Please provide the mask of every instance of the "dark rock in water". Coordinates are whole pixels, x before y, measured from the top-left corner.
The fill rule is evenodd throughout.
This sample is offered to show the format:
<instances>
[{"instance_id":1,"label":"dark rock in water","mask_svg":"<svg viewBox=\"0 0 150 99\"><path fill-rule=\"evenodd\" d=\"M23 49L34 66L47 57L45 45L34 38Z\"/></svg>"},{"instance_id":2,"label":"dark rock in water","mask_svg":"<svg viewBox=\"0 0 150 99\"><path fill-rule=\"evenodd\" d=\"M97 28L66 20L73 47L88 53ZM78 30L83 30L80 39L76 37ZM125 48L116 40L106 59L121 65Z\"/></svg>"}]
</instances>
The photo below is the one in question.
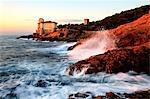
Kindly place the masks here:
<instances>
[{"instance_id":1,"label":"dark rock in water","mask_svg":"<svg viewBox=\"0 0 150 99\"><path fill-rule=\"evenodd\" d=\"M46 87L47 85L47 84L44 80L40 80L34 85L37 87Z\"/></svg>"},{"instance_id":2,"label":"dark rock in water","mask_svg":"<svg viewBox=\"0 0 150 99\"><path fill-rule=\"evenodd\" d=\"M20 99L16 96L18 95L14 93L10 93L6 95L5 98L1 98L0 96L0 99Z\"/></svg>"},{"instance_id":3,"label":"dark rock in water","mask_svg":"<svg viewBox=\"0 0 150 99\"><path fill-rule=\"evenodd\" d=\"M67 50L72 50L79 45L83 44L82 43L78 41L75 45L69 47Z\"/></svg>"},{"instance_id":4,"label":"dark rock in water","mask_svg":"<svg viewBox=\"0 0 150 99\"><path fill-rule=\"evenodd\" d=\"M146 90L148 91L137 91L133 93L128 94L130 93L122 93L124 94L119 93L107 92L105 96L97 96L93 99L128 99L126 98L131 99L150 99L150 90Z\"/></svg>"},{"instance_id":5,"label":"dark rock in water","mask_svg":"<svg viewBox=\"0 0 150 99\"><path fill-rule=\"evenodd\" d=\"M124 96L129 98L132 99L150 99L150 90L146 90L148 91L138 91L134 93L130 94L124 93Z\"/></svg>"},{"instance_id":6,"label":"dark rock in water","mask_svg":"<svg viewBox=\"0 0 150 99\"><path fill-rule=\"evenodd\" d=\"M147 91L137 91L133 93L118 93L108 92L103 96L93 96L91 92L90 94L90 98L87 93L78 93L69 95L69 98L67 99L150 99L150 90L145 90Z\"/></svg>"},{"instance_id":7,"label":"dark rock in water","mask_svg":"<svg viewBox=\"0 0 150 99\"><path fill-rule=\"evenodd\" d=\"M67 73L68 71L70 75L74 75L72 74L76 71L80 71L85 70L86 75L87 74L90 74L100 72L114 73L123 72L127 72L131 70L137 72L144 72L148 74L150 74L149 61L149 54L150 50L149 48L144 46L140 46L140 47L130 49L130 48L121 49L117 49L109 51L103 54L98 54L100 55L93 56L85 60L80 61L72 65L67 68ZM87 68L86 70L84 69Z\"/></svg>"},{"instance_id":8,"label":"dark rock in water","mask_svg":"<svg viewBox=\"0 0 150 99\"><path fill-rule=\"evenodd\" d=\"M109 93L106 93L106 97L115 98L117 98L117 95L111 92L107 92Z\"/></svg>"},{"instance_id":9,"label":"dark rock in water","mask_svg":"<svg viewBox=\"0 0 150 99\"><path fill-rule=\"evenodd\" d=\"M25 38L29 39L34 37L31 35L25 35L23 36L18 37L15 39Z\"/></svg>"},{"instance_id":10,"label":"dark rock in water","mask_svg":"<svg viewBox=\"0 0 150 99\"><path fill-rule=\"evenodd\" d=\"M92 99L93 95L91 94L93 93L87 92L83 93L78 93L69 95L69 98L67 99Z\"/></svg>"}]
</instances>

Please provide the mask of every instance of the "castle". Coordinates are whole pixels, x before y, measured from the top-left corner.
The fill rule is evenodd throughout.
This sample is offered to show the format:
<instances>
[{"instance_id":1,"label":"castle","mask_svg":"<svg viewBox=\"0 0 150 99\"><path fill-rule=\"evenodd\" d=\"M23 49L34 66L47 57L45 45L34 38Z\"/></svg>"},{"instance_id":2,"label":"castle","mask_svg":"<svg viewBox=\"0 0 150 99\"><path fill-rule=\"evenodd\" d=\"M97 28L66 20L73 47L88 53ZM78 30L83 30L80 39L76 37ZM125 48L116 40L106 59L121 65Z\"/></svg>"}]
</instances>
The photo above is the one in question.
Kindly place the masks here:
<instances>
[{"instance_id":1,"label":"castle","mask_svg":"<svg viewBox=\"0 0 150 99\"><path fill-rule=\"evenodd\" d=\"M44 19L43 18L39 18L38 25L36 32L37 33L41 35L41 34L45 34L53 32L55 32L57 27L57 23L56 22L48 21L44 21Z\"/></svg>"},{"instance_id":2,"label":"castle","mask_svg":"<svg viewBox=\"0 0 150 99\"><path fill-rule=\"evenodd\" d=\"M36 28L36 33L40 35L52 33L56 31L57 27L57 23L56 22L48 21L44 21L44 19L43 18L39 18L38 23L37 30ZM88 25L89 23L89 19L84 19L83 22L84 20L84 25Z\"/></svg>"}]
</instances>

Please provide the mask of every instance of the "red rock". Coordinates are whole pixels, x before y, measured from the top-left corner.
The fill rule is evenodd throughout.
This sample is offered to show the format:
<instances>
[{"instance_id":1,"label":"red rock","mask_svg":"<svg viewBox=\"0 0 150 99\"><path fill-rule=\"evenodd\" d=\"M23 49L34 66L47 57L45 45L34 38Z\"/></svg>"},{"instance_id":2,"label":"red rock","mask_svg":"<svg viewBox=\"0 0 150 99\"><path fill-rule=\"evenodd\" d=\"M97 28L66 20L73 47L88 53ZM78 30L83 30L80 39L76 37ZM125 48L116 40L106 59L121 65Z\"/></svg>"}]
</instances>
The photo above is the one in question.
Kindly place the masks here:
<instances>
[{"instance_id":1,"label":"red rock","mask_svg":"<svg viewBox=\"0 0 150 99\"><path fill-rule=\"evenodd\" d=\"M117 42L118 49L111 50L103 54L98 54L100 55L93 56L88 59L80 61L68 67L67 70L71 76L72 75L75 70L77 70L81 71L88 66L88 69L84 72L87 74L95 73L100 72L114 73L123 72L127 72L131 70L138 72L144 72L148 74L150 74L149 61L150 44L149 39L150 41L150 14L145 14L145 15L135 21L118 27L118 28L111 30L110 31L110 32L115 34L120 40L121 41Z\"/></svg>"},{"instance_id":2,"label":"red rock","mask_svg":"<svg viewBox=\"0 0 150 99\"><path fill-rule=\"evenodd\" d=\"M102 96L98 96L93 99L103 99L103 97Z\"/></svg>"},{"instance_id":3,"label":"red rock","mask_svg":"<svg viewBox=\"0 0 150 99\"><path fill-rule=\"evenodd\" d=\"M114 98L117 99L118 96L116 95L112 92L107 92L106 95L106 97L110 98Z\"/></svg>"},{"instance_id":4,"label":"red rock","mask_svg":"<svg viewBox=\"0 0 150 99\"><path fill-rule=\"evenodd\" d=\"M149 92L150 90L145 90L147 91L137 91L133 93L128 94L130 93L122 93L124 94L116 93L120 95L118 96L116 95L112 92L110 92L106 93L106 96L102 96L98 96L94 99L99 99L99 98L100 97L100 99L126 99L126 98L131 99L150 99L150 93Z\"/></svg>"},{"instance_id":5,"label":"red rock","mask_svg":"<svg viewBox=\"0 0 150 99\"><path fill-rule=\"evenodd\" d=\"M117 43L117 46L120 47L134 46L142 44L148 42L150 38L150 14L146 14L144 15L138 19L130 23L125 24L118 27L114 29L108 31L116 35L119 40Z\"/></svg>"},{"instance_id":6,"label":"red rock","mask_svg":"<svg viewBox=\"0 0 150 99\"><path fill-rule=\"evenodd\" d=\"M138 91L131 93L119 93L107 92L105 96L93 96L92 99L150 99L150 89L148 90L144 90ZM69 95L69 98L67 99L80 99L78 98L86 99L83 97L74 97L74 95L78 95L78 92L77 94L73 94ZM85 94L83 94L79 93L81 94L81 96Z\"/></svg>"},{"instance_id":7,"label":"red rock","mask_svg":"<svg viewBox=\"0 0 150 99\"><path fill-rule=\"evenodd\" d=\"M148 47L142 46L137 47L139 48L127 49L117 49L109 51L103 54L98 54L100 55L93 56L85 60L80 61L72 65L67 68L67 72L72 76L75 70L82 71L83 69L88 67L87 71L84 72L87 74L102 72L113 73L123 72L127 72L131 70L135 71L136 72L144 72L148 74L150 74L149 61L149 55L150 49Z\"/></svg>"}]
</instances>

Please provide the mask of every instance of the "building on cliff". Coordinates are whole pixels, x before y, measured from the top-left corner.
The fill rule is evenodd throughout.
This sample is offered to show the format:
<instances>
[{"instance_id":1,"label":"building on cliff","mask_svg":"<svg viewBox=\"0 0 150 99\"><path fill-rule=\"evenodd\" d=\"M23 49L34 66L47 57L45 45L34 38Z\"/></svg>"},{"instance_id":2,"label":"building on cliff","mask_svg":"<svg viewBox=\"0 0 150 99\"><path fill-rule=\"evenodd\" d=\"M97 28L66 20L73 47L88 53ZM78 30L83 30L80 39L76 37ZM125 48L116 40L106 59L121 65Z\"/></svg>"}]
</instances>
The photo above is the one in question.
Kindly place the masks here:
<instances>
[{"instance_id":1,"label":"building on cliff","mask_svg":"<svg viewBox=\"0 0 150 99\"><path fill-rule=\"evenodd\" d=\"M36 32L37 33L41 35L41 34L45 34L53 32L55 32L57 27L57 23L56 22L48 21L44 21L44 19L43 18L39 18L38 25Z\"/></svg>"},{"instance_id":2,"label":"building on cliff","mask_svg":"<svg viewBox=\"0 0 150 99\"><path fill-rule=\"evenodd\" d=\"M84 25L88 25L89 23L89 19L84 19Z\"/></svg>"}]
</instances>

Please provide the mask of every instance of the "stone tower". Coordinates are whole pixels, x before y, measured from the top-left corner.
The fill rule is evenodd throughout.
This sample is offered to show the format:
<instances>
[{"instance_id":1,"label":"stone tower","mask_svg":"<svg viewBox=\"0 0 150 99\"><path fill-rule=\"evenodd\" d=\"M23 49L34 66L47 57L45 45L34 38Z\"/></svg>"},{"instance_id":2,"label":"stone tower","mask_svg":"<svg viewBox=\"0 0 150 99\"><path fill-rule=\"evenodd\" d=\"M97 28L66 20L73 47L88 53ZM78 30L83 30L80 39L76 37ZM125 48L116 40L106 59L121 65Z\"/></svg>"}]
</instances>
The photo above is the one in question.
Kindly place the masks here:
<instances>
[{"instance_id":1,"label":"stone tower","mask_svg":"<svg viewBox=\"0 0 150 99\"><path fill-rule=\"evenodd\" d=\"M84 19L84 25L88 25L89 23L89 19Z\"/></svg>"},{"instance_id":2,"label":"stone tower","mask_svg":"<svg viewBox=\"0 0 150 99\"><path fill-rule=\"evenodd\" d=\"M37 33L39 33L41 35L43 33L44 27L44 19L43 18L39 18L38 22L38 26L36 32Z\"/></svg>"}]
</instances>

